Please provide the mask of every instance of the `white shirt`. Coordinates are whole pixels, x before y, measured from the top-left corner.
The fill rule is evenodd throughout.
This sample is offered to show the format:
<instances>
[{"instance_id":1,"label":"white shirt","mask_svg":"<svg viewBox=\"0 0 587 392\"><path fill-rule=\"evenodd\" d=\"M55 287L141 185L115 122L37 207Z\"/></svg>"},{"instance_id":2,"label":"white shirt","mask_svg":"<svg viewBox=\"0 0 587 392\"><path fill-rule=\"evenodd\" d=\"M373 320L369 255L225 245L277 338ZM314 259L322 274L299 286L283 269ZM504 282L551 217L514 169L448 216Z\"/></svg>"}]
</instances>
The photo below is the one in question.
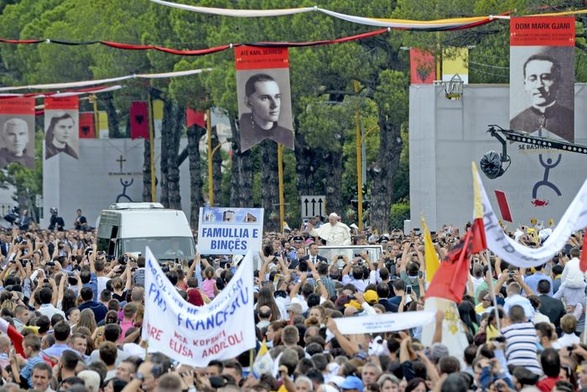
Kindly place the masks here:
<instances>
[{"instance_id":1,"label":"white shirt","mask_svg":"<svg viewBox=\"0 0 587 392\"><path fill-rule=\"evenodd\" d=\"M561 337L557 339L557 341L552 343L553 348L558 349L560 349L564 347L570 347L574 344L579 344L580 342L580 338L574 334L567 334L563 333Z\"/></svg>"},{"instance_id":2,"label":"white shirt","mask_svg":"<svg viewBox=\"0 0 587 392\"><path fill-rule=\"evenodd\" d=\"M107 289L106 288L106 285L109 280L111 280L112 279L106 276L98 276L97 279L98 296L103 290Z\"/></svg>"},{"instance_id":3,"label":"white shirt","mask_svg":"<svg viewBox=\"0 0 587 392\"><path fill-rule=\"evenodd\" d=\"M351 244L350 228L342 222L337 222L333 225L329 223L324 224L318 228L315 228L310 231L310 235L314 236L318 236L326 241L326 246L345 246Z\"/></svg>"},{"instance_id":4,"label":"white shirt","mask_svg":"<svg viewBox=\"0 0 587 392\"><path fill-rule=\"evenodd\" d=\"M580 261L576 256L566 263L561 278L561 285L570 288L579 288L584 287L585 275L580 269L579 265Z\"/></svg>"},{"instance_id":5,"label":"white shirt","mask_svg":"<svg viewBox=\"0 0 587 392\"><path fill-rule=\"evenodd\" d=\"M509 311L513 305L517 305L521 306L524 310L525 316L528 320L531 320L534 314L534 310L531 304L529 299L518 294L515 294L505 299L504 307L504 311L509 315Z\"/></svg>"},{"instance_id":6,"label":"white shirt","mask_svg":"<svg viewBox=\"0 0 587 392\"><path fill-rule=\"evenodd\" d=\"M65 319L65 315L63 311L54 307L52 304L42 304L37 311L41 314L47 316L50 320L54 314L59 314L63 316Z\"/></svg>"},{"instance_id":7,"label":"white shirt","mask_svg":"<svg viewBox=\"0 0 587 392\"><path fill-rule=\"evenodd\" d=\"M535 311L531 321L535 324L536 324L540 322L545 322L550 324L550 320L547 316L543 314L538 311Z\"/></svg>"}]
</instances>

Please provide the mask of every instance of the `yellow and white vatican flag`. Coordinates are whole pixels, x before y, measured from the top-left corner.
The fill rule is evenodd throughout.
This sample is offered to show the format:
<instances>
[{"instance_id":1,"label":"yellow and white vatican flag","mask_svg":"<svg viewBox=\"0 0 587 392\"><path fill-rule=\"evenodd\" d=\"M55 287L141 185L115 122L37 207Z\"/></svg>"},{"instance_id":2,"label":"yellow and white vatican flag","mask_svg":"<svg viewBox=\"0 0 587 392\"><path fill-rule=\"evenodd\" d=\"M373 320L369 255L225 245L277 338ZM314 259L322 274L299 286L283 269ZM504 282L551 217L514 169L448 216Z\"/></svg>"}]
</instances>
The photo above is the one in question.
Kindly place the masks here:
<instances>
[{"instance_id":1,"label":"yellow and white vatican flag","mask_svg":"<svg viewBox=\"0 0 587 392\"><path fill-rule=\"evenodd\" d=\"M425 300L425 311L443 311L445 315L442 327L442 339L441 343L447 347L451 356L458 358L461 362L461 366L464 366L463 359L463 354L465 349L469 344L461 321L459 315L457 305L455 302L442 298L432 297ZM422 337L422 344L429 347L432 343L435 330L435 321L433 321L423 326Z\"/></svg>"}]
</instances>

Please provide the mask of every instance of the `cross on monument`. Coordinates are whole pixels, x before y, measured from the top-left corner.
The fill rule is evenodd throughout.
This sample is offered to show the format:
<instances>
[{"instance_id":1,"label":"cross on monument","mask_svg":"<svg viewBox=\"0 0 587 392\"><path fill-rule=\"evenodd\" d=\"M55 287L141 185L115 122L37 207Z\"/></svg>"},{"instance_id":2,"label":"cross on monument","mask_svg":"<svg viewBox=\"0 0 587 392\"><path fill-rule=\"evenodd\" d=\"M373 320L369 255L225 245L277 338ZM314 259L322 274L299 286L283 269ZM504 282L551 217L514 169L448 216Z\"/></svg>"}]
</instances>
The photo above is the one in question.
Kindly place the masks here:
<instances>
[{"instance_id":1,"label":"cross on monument","mask_svg":"<svg viewBox=\"0 0 587 392\"><path fill-rule=\"evenodd\" d=\"M118 162L119 162L120 166L120 173L123 173L123 163L126 162L126 159L124 159L123 155L120 155L119 159L115 160Z\"/></svg>"}]
</instances>

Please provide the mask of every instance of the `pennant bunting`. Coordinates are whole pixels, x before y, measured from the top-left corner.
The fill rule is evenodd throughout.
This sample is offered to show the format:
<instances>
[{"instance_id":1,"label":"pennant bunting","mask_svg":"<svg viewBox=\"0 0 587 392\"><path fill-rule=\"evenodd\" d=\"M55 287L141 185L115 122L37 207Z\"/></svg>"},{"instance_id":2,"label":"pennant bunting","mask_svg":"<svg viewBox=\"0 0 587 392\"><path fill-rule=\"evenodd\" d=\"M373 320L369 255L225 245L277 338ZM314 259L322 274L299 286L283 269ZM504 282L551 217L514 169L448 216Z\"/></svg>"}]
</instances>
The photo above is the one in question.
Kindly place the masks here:
<instances>
[{"instance_id":1,"label":"pennant bunting","mask_svg":"<svg viewBox=\"0 0 587 392\"><path fill-rule=\"evenodd\" d=\"M92 139L96 138L95 126L94 113L92 112L79 112L80 119L79 132L79 138L87 138Z\"/></svg>"},{"instance_id":2,"label":"pennant bunting","mask_svg":"<svg viewBox=\"0 0 587 392\"><path fill-rule=\"evenodd\" d=\"M411 84L432 84L436 77L436 68L434 55L430 52L416 48L410 48L410 68Z\"/></svg>"},{"instance_id":3,"label":"pennant bunting","mask_svg":"<svg viewBox=\"0 0 587 392\"><path fill-rule=\"evenodd\" d=\"M205 129L207 128L206 123L206 118L205 113L201 112L188 108L186 111L186 116L187 126L188 128L194 125L196 125L200 127Z\"/></svg>"},{"instance_id":4,"label":"pennant bunting","mask_svg":"<svg viewBox=\"0 0 587 392\"><path fill-rule=\"evenodd\" d=\"M150 135L149 126L149 113L148 102L142 101L136 101L131 103L130 112L130 127L131 139L135 139L140 138L149 139Z\"/></svg>"}]
</instances>

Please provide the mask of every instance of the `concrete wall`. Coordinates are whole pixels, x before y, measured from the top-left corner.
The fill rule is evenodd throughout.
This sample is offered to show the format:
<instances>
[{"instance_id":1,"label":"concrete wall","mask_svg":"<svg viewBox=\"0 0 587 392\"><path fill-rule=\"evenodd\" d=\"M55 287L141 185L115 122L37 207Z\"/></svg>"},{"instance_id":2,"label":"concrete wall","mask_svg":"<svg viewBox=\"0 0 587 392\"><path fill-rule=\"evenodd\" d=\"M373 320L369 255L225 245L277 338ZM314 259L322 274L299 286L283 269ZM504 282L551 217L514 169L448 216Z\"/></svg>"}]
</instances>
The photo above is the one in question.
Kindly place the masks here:
<instances>
[{"instance_id":1,"label":"concrete wall","mask_svg":"<svg viewBox=\"0 0 587 392\"><path fill-rule=\"evenodd\" d=\"M76 209L81 208L90 225L94 226L101 210L116 202L142 201L143 183L142 179L144 143L143 139L80 139L80 156L79 161L65 154L59 154L43 162L43 198L44 218L41 222L41 227L46 228L49 223L49 207L57 207L68 228L72 227ZM180 188L182 208L186 215L190 217L189 162L187 158L180 167ZM156 145L156 168L160 167L160 140ZM187 139L181 139L180 152L187 143ZM160 187L157 187L157 200L159 200ZM122 169L119 160L123 156ZM125 190L122 181L127 185Z\"/></svg>"},{"instance_id":2,"label":"concrete wall","mask_svg":"<svg viewBox=\"0 0 587 392\"><path fill-rule=\"evenodd\" d=\"M420 226L420 214L423 213L431 230L440 229L444 223L461 227L473 217L473 196L471 166L472 160L478 164L482 156L491 149L501 153L501 143L486 133L489 124L496 124L507 130L509 123L509 85L465 85L462 98L458 100L447 100L443 86L425 85L411 85L410 90L410 126L409 139L411 222L406 223L406 229ZM483 182L495 210L499 211L495 196L495 189L505 192L515 223L507 225L529 224L532 217L547 222L551 217L558 221L587 177L587 155L555 150L520 150L520 143L508 143L508 153L511 158L511 165L503 176L491 181L482 173ZM587 145L587 85L578 83L575 87L575 144ZM547 180L561 191L560 197L550 188L543 186L538 188L536 199L549 204L540 206L536 205L532 193L534 186L544 178L547 160L557 161L560 153L561 162L549 171ZM544 163L540 163L540 154Z\"/></svg>"}]
</instances>

